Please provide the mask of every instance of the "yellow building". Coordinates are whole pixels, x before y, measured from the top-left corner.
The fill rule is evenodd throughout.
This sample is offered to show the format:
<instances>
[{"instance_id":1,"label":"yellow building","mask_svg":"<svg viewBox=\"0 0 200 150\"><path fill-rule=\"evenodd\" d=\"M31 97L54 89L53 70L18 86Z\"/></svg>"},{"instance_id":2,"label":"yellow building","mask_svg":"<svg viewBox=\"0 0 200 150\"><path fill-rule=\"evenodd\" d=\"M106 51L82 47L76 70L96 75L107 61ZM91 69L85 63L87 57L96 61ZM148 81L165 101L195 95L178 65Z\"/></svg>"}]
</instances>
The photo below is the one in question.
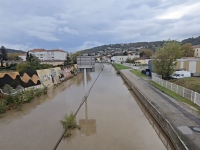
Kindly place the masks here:
<instances>
[{"instance_id":1,"label":"yellow building","mask_svg":"<svg viewBox=\"0 0 200 150\"><path fill-rule=\"evenodd\" d=\"M192 73L200 73L200 58L190 57L187 58L179 59L177 61L176 69L179 69L188 71Z\"/></svg>"},{"instance_id":2,"label":"yellow building","mask_svg":"<svg viewBox=\"0 0 200 150\"><path fill-rule=\"evenodd\" d=\"M193 53L195 53L194 56L196 57L200 57L200 45L194 45L193 47L195 52Z\"/></svg>"}]
</instances>

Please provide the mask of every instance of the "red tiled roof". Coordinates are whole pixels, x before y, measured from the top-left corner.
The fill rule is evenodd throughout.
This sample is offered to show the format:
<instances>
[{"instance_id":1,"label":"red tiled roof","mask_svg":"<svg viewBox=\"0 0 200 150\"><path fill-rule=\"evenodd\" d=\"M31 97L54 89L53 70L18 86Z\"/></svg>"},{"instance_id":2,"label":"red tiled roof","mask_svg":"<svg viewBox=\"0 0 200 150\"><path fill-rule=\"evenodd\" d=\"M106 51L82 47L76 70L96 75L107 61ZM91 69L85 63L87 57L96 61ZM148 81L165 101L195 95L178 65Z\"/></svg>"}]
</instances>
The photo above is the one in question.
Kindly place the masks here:
<instances>
[{"instance_id":1,"label":"red tiled roof","mask_svg":"<svg viewBox=\"0 0 200 150\"><path fill-rule=\"evenodd\" d=\"M43 51L50 52L61 52L68 53L66 51L58 49L51 50L39 49L32 49L34 50L29 50L29 52L45 52Z\"/></svg>"},{"instance_id":2,"label":"red tiled roof","mask_svg":"<svg viewBox=\"0 0 200 150\"><path fill-rule=\"evenodd\" d=\"M200 48L200 45L194 45L193 48Z\"/></svg>"},{"instance_id":3,"label":"red tiled roof","mask_svg":"<svg viewBox=\"0 0 200 150\"><path fill-rule=\"evenodd\" d=\"M44 49L32 49L34 50L29 50L29 52L38 52L47 51Z\"/></svg>"}]
</instances>

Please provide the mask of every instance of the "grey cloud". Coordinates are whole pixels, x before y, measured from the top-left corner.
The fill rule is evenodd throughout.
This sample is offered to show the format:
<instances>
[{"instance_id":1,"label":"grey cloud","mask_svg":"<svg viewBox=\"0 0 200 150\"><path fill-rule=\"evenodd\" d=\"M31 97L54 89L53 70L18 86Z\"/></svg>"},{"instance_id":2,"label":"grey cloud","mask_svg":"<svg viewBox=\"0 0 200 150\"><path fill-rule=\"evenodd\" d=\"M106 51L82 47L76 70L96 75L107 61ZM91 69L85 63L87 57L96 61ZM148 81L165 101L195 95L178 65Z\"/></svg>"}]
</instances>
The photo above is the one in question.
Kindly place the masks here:
<instances>
[{"instance_id":1,"label":"grey cloud","mask_svg":"<svg viewBox=\"0 0 200 150\"><path fill-rule=\"evenodd\" d=\"M89 0L44 0L36 0L32 1L28 0L22 0L18 1L14 0L10 0L1 2L0 11L0 16L1 20L0 24L1 40L9 44L9 39L18 37L21 34L28 37L33 37L41 40L44 44L49 45L49 42L60 42L61 47L70 47L70 43L66 44L65 39L69 39L72 35L74 39L78 38L80 42L74 49L87 47L94 45L116 41L124 41L131 42L141 40L151 41L154 40L162 40L170 38L182 38L200 35L199 28L200 12L195 9L186 13L182 12L186 6L198 3L198 0L136 0L138 1L128 0L124 1L118 0L103 0L99 1ZM173 16L172 12L179 13L177 18L173 20ZM12 45L27 45L21 41L22 44L14 43ZM164 19L163 15L170 19ZM37 46L37 42L32 44ZM91 40L91 35L94 40ZM99 38L101 37L107 37L105 38Z\"/></svg>"}]
</instances>

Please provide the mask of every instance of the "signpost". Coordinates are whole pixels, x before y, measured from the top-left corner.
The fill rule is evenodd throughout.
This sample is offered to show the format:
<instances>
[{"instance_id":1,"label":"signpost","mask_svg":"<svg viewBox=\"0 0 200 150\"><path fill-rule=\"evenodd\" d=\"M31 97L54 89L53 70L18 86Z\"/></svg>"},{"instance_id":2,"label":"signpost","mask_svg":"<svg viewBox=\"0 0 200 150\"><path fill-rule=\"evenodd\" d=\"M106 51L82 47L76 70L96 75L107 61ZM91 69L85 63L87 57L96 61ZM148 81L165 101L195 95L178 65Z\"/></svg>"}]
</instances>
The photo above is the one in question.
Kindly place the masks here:
<instances>
[{"instance_id":1,"label":"signpost","mask_svg":"<svg viewBox=\"0 0 200 150\"><path fill-rule=\"evenodd\" d=\"M77 63L79 71L84 72L84 80L85 94L87 94L87 77L86 73L89 72L95 72L95 57L93 56L88 56L88 54L83 54L83 56L78 56L77 59ZM90 134L95 134L96 132L96 120L94 119L88 119L87 110L87 99L85 102L85 117L86 117L85 119L81 119L79 120L79 124L80 124L82 129L81 131L87 136L92 135Z\"/></svg>"},{"instance_id":2,"label":"signpost","mask_svg":"<svg viewBox=\"0 0 200 150\"><path fill-rule=\"evenodd\" d=\"M79 71L84 72L84 79L85 91L85 95L87 92L87 79L86 72L95 72L95 57L93 56L88 56L88 54L84 54L83 56L78 56L77 59L77 63Z\"/></svg>"}]
</instances>

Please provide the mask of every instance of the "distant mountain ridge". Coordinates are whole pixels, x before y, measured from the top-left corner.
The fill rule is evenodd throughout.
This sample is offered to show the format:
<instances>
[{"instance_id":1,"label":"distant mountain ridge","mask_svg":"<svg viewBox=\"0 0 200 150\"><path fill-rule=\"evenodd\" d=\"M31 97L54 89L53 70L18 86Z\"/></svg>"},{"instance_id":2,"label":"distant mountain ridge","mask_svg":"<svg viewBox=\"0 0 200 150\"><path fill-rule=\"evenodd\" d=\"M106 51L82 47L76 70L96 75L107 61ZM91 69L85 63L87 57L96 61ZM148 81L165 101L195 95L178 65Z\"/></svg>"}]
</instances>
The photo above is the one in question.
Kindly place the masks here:
<instances>
[{"instance_id":1,"label":"distant mountain ridge","mask_svg":"<svg viewBox=\"0 0 200 150\"><path fill-rule=\"evenodd\" d=\"M163 45L165 41L164 40L162 41L145 42L128 43L120 44L112 44L99 46L88 49L83 50L80 52L91 53L97 53L99 51L119 50L118 49L129 51L129 50L132 51L130 50L139 51L137 50L145 48L154 50L158 47ZM200 44L200 36L199 36L195 38L192 37L192 38L185 39L181 41L181 44L191 43L192 45L196 45Z\"/></svg>"},{"instance_id":2,"label":"distant mountain ridge","mask_svg":"<svg viewBox=\"0 0 200 150\"><path fill-rule=\"evenodd\" d=\"M25 51L12 49L6 48L8 54L9 53L27 53Z\"/></svg>"}]
</instances>

